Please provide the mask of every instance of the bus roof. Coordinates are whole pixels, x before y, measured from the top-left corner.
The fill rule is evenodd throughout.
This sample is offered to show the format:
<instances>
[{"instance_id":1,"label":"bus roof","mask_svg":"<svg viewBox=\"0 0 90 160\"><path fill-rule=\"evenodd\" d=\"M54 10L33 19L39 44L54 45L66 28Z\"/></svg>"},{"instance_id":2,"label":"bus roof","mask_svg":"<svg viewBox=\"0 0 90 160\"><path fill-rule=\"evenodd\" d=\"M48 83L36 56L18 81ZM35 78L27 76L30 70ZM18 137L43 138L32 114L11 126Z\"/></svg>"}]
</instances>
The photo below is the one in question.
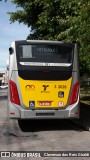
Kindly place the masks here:
<instances>
[{"instance_id":1,"label":"bus roof","mask_svg":"<svg viewBox=\"0 0 90 160\"><path fill-rule=\"evenodd\" d=\"M14 42L17 44L26 44L30 43L35 44L41 44L39 43L44 44L62 44L67 45L74 46L75 43L70 43L63 41L59 41L45 40L18 40Z\"/></svg>"}]
</instances>

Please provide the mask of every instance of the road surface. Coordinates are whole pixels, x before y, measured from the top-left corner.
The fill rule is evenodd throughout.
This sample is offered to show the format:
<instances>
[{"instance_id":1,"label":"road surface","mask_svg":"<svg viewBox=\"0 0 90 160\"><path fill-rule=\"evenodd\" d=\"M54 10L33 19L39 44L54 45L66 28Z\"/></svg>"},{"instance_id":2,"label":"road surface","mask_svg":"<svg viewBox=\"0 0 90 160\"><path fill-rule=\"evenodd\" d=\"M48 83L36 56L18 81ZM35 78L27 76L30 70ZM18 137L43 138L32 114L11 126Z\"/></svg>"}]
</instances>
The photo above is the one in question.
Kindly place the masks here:
<instances>
[{"instance_id":1,"label":"road surface","mask_svg":"<svg viewBox=\"0 0 90 160\"><path fill-rule=\"evenodd\" d=\"M5 97L4 99L0 97L0 151L89 151L90 149L90 132L86 131L82 128L80 128L80 127L69 120L31 120L27 122L28 124L25 132L22 132L18 125L18 124L17 120L9 120L7 114L7 100ZM65 160L69 159L70 160L85 160L83 159L89 160L90 157L68 157L70 158L65 157L61 158L55 157L54 158L50 157L44 157L42 158L32 158L33 160L35 159L40 160L38 159L45 160L57 160L61 159ZM6 158L0 158L4 160L5 159L6 160ZM15 158L11 158L9 159L13 159ZM19 160L21 159L23 158L19 158Z\"/></svg>"}]
</instances>

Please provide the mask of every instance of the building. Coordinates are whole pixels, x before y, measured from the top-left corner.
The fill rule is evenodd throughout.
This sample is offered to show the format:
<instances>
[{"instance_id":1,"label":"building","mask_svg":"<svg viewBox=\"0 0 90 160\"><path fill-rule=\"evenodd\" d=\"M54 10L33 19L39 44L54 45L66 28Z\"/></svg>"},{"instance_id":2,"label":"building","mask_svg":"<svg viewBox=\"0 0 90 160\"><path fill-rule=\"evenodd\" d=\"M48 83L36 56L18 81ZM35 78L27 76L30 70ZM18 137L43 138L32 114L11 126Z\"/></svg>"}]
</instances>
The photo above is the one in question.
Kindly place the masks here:
<instances>
[{"instance_id":1,"label":"building","mask_svg":"<svg viewBox=\"0 0 90 160\"><path fill-rule=\"evenodd\" d=\"M7 85L8 83L8 71L0 71L0 86L3 85Z\"/></svg>"}]
</instances>

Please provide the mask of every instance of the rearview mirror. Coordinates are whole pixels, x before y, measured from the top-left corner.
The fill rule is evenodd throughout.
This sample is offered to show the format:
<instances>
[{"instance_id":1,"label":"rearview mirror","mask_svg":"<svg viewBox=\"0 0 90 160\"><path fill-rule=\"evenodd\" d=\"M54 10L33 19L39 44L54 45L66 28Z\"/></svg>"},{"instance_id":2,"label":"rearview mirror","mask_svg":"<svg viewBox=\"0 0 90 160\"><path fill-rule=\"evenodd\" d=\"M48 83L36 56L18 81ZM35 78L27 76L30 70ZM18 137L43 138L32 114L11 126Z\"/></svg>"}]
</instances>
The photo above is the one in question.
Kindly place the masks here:
<instances>
[{"instance_id":1,"label":"rearview mirror","mask_svg":"<svg viewBox=\"0 0 90 160\"><path fill-rule=\"evenodd\" d=\"M10 47L9 50L10 55L13 54L14 51L12 47Z\"/></svg>"}]
</instances>

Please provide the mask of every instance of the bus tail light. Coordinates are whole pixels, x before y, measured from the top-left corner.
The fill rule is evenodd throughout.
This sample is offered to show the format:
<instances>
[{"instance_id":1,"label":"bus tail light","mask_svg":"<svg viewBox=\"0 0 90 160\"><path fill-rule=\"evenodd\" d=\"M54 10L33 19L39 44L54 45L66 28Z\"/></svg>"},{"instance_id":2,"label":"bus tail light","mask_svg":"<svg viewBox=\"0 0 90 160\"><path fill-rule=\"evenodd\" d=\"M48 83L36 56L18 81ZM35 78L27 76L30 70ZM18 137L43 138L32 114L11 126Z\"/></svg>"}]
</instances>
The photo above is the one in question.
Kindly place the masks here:
<instances>
[{"instance_id":1,"label":"bus tail light","mask_svg":"<svg viewBox=\"0 0 90 160\"><path fill-rule=\"evenodd\" d=\"M10 100L11 102L16 104L19 105L20 105L20 102L17 88L16 84L12 81L10 79L9 83L10 91Z\"/></svg>"},{"instance_id":2,"label":"bus tail light","mask_svg":"<svg viewBox=\"0 0 90 160\"><path fill-rule=\"evenodd\" d=\"M78 98L79 91L80 83L78 82L76 82L73 86L70 99L70 104L69 102L70 105L76 103Z\"/></svg>"}]
</instances>

